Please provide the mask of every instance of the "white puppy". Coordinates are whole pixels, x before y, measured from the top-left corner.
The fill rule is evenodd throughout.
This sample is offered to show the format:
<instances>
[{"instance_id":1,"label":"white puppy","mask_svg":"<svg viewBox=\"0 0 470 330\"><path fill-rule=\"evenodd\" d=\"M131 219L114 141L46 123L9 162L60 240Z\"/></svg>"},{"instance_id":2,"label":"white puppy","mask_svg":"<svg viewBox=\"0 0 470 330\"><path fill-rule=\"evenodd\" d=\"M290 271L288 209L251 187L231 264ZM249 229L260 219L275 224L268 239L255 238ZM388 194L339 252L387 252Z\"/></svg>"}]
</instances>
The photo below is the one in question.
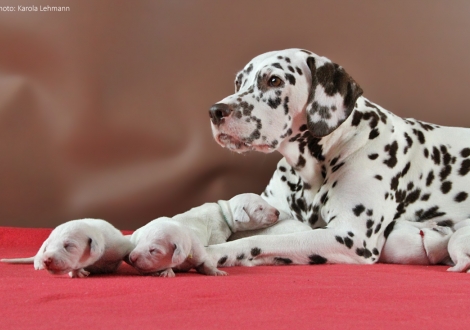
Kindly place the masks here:
<instances>
[{"instance_id":1,"label":"white puppy","mask_svg":"<svg viewBox=\"0 0 470 330\"><path fill-rule=\"evenodd\" d=\"M121 232L109 223L103 220L97 219L81 219L69 221L60 225L55 228L44 242L35 256L30 258L8 259L1 259L0 261L10 263L33 263L36 270L46 269L52 274L62 274L69 273L70 277L85 277L92 273L108 273L116 271L124 257L134 248L129 239L123 236Z\"/></svg>"},{"instance_id":2,"label":"white puppy","mask_svg":"<svg viewBox=\"0 0 470 330\"><path fill-rule=\"evenodd\" d=\"M194 268L200 273L207 275L226 275L226 273L217 269L215 265L211 263L207 256L205 249L201 241L191 229L169 218L159 218L136 230L131 237L131 242L136 245L126 260L142 274L165 277L174 277L175 275L172 268L182 271L187 271Z\"/></svg>"},{"instance_id":3,"label":"white puppy","mask_svg":"<svg viewBox=\"0 0 470 330\"><path fill-rule=\"evenodd\" d=\"M264 228L273 224L278 220L280 213L277 209L271 206L258 195L250 193L237 195L228 201L219 201L215 203L207 203L171 218L161 217L140 228L132 235L131 241L137 246L125 260L142 273L167 277L174 277L173 269L184 271L194 268L200 273L208 275L226 275L226 273L219 270L214 265L207 262L207 257L204 246L225 242L232 233L251 229Z\"/></svg>"},{"instance_id":4,"label":"white puppy","mask_svg":"<svg viewBox=\"0 0 470 330\"><path fill-rule=\"evenodd\" d=\"M465 272L470 273L470 219L462 221L455 225L456 232L451 236L448 245L448 251L451 258L454 264L454 266L447 269L448 271L459 272Z\"/></svg>"}]
</instances>

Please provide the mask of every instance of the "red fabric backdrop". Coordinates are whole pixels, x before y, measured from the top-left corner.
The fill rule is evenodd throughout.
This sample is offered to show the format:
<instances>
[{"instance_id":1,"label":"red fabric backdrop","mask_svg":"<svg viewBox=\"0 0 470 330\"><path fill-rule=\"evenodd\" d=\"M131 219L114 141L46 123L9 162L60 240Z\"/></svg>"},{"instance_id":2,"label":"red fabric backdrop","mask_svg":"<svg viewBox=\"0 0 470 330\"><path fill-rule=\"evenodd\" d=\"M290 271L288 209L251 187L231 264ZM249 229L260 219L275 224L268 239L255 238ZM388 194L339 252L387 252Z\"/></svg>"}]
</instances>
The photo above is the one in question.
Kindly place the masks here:
<instances>
[{"instance_id":1,"label":"red fabric backdrop","mask_svg":"<svg viewBox=\"0 0 470 330\"><path fill-rule=\"evenodd\" d=\"M226 268L230 275L226 277L209 277L194 273L179 274L174 278L159 278L139 276L130 266L124 264L117 275L95 276L83 279L72 279L67 276L53 276L44 271L35 271L31 265L13 265L0 263L0 313L2 329L82 329L90 327L104 329L161 329L165 328L222 329L337 329L362 329L366 328L395 329L402 327L408 329L464 328L468 327L470 304L470 274L447 273L444 266L414 266L392 265L355 266L351 265L284 266L244 268L240 267ZM33 256L51 229L24 229L0 227L0 257Z\"/></svg>"}]
</instances>

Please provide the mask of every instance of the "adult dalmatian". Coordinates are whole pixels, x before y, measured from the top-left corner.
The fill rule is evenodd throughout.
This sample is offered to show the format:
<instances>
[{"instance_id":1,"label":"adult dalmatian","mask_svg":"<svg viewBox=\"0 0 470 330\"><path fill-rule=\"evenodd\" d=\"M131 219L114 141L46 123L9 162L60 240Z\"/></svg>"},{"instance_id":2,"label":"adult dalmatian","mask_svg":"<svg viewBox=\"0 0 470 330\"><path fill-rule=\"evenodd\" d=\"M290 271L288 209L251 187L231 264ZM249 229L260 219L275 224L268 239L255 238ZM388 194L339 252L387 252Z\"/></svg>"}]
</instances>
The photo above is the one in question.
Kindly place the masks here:
<instances>
[{"instance_id":1,"label":"adult dalmatian","mask_svg":"<svg viewBox=\"0 0 470 330\"><path fill-rule=\"evenodd\" d=\"M452 226L470 216L470 129L438 126L413 119L403 119L366 99L360 86L339 65L302 48L264 53L254 58L235 77L236 92L211 107L210 112L213 135L218 144L239 153L253 150L267 153L277 150L284 156L262 196L271 204L301 221L308 222L315 230L275 236L255 236L207 247L208 254L221 266L276 264L316 264L331 263L372 264L378 261L386 239L396 222L405 220L423 224L429 221L442 225Z\"/></svg>"}]
</instances>

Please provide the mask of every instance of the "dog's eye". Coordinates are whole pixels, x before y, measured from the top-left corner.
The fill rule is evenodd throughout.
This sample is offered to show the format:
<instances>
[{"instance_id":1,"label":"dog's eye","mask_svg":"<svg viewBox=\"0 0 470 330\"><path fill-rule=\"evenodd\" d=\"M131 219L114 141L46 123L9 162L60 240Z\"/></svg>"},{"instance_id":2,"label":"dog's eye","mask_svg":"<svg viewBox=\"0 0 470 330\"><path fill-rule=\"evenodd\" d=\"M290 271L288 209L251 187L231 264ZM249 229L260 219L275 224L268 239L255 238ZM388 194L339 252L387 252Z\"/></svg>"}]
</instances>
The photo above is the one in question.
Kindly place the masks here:
<instances>
[{"instance_id":1,"label":"dog's eye","mask_svg":"<svg viewBox=\"0 0 470 330\"><path fill-rule=\"evenodd\" d=\"M283 82L279 77L275 76L271 76L268 82L268 85L271 87L279 87L281 86Z\"/></svg>"},{"instance_id":2,"label":"dog's eye","mask_svg":"<svg viewBox=\"0 0 470 330\"><path fill-rule=\"evenodd\" d=\"M70 250L75 247L75 245L71 243L64 243L63 247L64 247L65 250Z\"/></svg>"}]
</instances>

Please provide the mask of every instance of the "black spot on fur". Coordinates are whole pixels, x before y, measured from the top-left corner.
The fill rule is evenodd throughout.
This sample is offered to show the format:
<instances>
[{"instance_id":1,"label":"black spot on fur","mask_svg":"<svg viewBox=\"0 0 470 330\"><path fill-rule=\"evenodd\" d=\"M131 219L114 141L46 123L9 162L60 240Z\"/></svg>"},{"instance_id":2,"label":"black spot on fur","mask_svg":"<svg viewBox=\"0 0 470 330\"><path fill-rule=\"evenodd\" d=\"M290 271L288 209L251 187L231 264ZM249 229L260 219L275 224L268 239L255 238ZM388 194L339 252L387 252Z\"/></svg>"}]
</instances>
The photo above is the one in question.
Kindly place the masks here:
<instances>
[{"instance_id":1,"label":"black spot on fur","mask_svg":"<svg viewBox=\"0 0 470 330\"><path fill-rule=\"evenodd\" d=\"M377 175L373 178L375 178L380 181L383 179L381 175Z\"/></svg>"},{"instance_id":2,"label":"black spot on fur","mask_svg":"<svg viewBox=\"0 0 470 330\"><path fill-rule=\"evenodd\" d=\"M463 176L467 174L470 170L470 159L466 159L462 161L461 166L459 170L459 174Z\"/></svg>"},{"instance_id":3,"label":"black spot on fur","mask_svg":"<svg viewBox=\"0 0 470 330\"><path fill-rule=\"evenodd\" d=\"M452 182L448 181L446 181L442 183L441 188L442 193L446 194L451 190L452 186Z\"/></svg>"},{"instance_id":4,"label":"black spot on fur","mask_svg":"<svg viewBox=\"0 0 470 330\"><path fill-rule=\"evenodd\" d=\"M429 187L432 183L434 179L434 174L432 170L431 170L428 175L426 181L426 186L428 186Z\"/></svg>"},{"instance_id":5,"label":"black spot on fur","mask_svg":"<svg viewBox=\"0 0 470 330\"><path fill-rule=\"evenodd\" d=\"M436 165L440 165L440 151L435 147L433 147L433 151L431 157L431 158L434 162Z\"/></svg>"},{"instance_id":6,"label":"black spot on fur","mask_svg":"<svg viewBox=\"0 0 470 330\"><path fill-rule=\"evenodd\" d=\"M245 258L245 254L244 253L240 253L242 254L237 255L236 259L239 260L243 260Z\"/></svg>"},{"instance_id":7,"label":"black spot on fur","mask_svg":"<svg viewBox=\"0 0 470 330\"><path fill-rule=\"evenodd\" d=\"M380 134L378 129L376 128L372 130L371 131L369 135L369 139L372 139L370 140L374 139L380 135L378 134Z\"/></svg>"},{"instance_id":8,"label":"black spot on fur","mask_svg":"<svg viewBox=\"0 0 470 330\"><path fill-rule=\"evenodd\" d=\"M396 156L398 148L398 145L396 141L395 140L392 144L388 145L385 146L385 151L389 153L389 159L385 160L384 161L384 165L385 163L388 167L392 168L396 165L398 160Z\"/></svg>"},{"instance_id":9,"label":"black spot on fur","mask_svg":"<svg viewBox=\"0 0 470 330\"><path fill-rule=\"evenodd\" d=\"M292 260L288 258L275 257L274 259L274 263L277 264L283 264L287 265L288 264L292 264Z\"/></svg>"},{"instance_id":10,"label":"black spot on fur","mask_svg":"<svg viewBox=\"0 0 470 330\"><path fill-rule=\"evenodd\" d=\"M460 155L465 158L468 158L466 157L470 156L470 148L465 148L461 150Z\"/></svg>"},{"instance_id":11,"label":"black spot on fur","mask_svg":"<svg viewBox=\"0 0 470 330\"><path fill-rule=\"evenodd\" d=\"M373 154L369 154L368 157L369 159L373 160L377 159L378 155L379 154L375 153Z\"/></svg>"},{"instance_id":12,"label":"black spot on fur","mask_svg":"<svg viewBox=\"0 0 470 330\"><path fill-rule=\"evenodd\" d=\"M287 73L286 72L285 77L289 82L291 85L295 85L296 84L296 80L294 76L291 74Z\"/></svg>"},{"instance_id":13,"label":"black spot on fur","mask_svg":"<svg viewBox=\"0 0 470 330\"><path fill-rule=\"evenodd\" d=\"M453 221L449 220L445 220L437 222L438 227L439 226L446 227L452 227L454 225Z\"/></svg>"},{"instance_id":14,"label":"black spot on fur","mask_svg":"<svg viewBox=\"0 0 470 330\"><path fill-rule=\"evenodd\" d=\"M251 255L254 257L259 256L257 255L261 254L261 249L259 248L252 248L251 251Z\"/></svg>"},{"instance_id":15,"label":"black spot on fur","mask_svg":"<svg viewBox=\"0 0 470 330\"><path fill-rule=\"evenodd\" d=\"M267 103L268 103L268 104L272 109L276 109L281 103L281 98L277 97L277 98L273 100L273 99L270 98Z\"/></svg>"},{"instance_id":16,"label":"black spot on fur","mask_svg":"<svg viewBox=\"0 0 470 330\"><path fill-rule=\"evenodd\" d=\"M413 129L413 133L417 136L420 143L423 144L425 143L425 138L423 133L422 132L422 131L415 129Z\"/></svg>"},{"instance_id":17,"label":"black spot on fur","mask_svg":"<svg viewBox=\"0 0 470 330\"><path fill-rule=\"evenodd\" d=\"M384 231L384 237L387 238L388 238L388 237L392 231L394 227L395 223L395 221L393 221L388 225L387 226Z\"/></svg>"},{"instance_id":18,"label":"black spot on fur","mask_svg":"<svg viewBox=\"0 0 470 330\"><path fill-rule=\"evenodd\" d=\"M445 212L440 212L438 206L434 206L426 210L421 209L415 212L415 217L416 215L417 219L416 221L423 222L421 221L429 220L436 217L442 216L446 214Z\"/></svg>"},{"instance_id":19,"label":"black spot on fur","mask_svg":"<svg viewBox=\"0 0 470 330\"><path fill-rule=\"evenodd\" d=\"M462 202L466 200L468 196L468 193L464 192L461 192L457 194L454 199L457 202Z\"/></svg>"},{"instance_id":20,"label":"black spot on fur","mask_svg":"<svg viewBox=\"0 0 470 330\"><path fill-rule=\"evenodd\" d=\"M338 236L335 236L336 241L340 243L341 244L345 244L345 243L342 237Z\"/></svg>"},{"instance_id":21,"label":"black spot on fur","mask_svg":"<svg viewBox=\"0 0 470 330\"><path fill-rule=\"evenodd\" d=\"M220 258L218 262L218 265L222 265L225 264L226 260L227 261L228 256L223 256L225 257Z\"/></svg>"},{"instance_id":22,"label":"black spot on fur","mask_svg":"<svg viewBox=\"0 0 470 330\"><path fill-rule=\"evenodd\" d=\"M363 113L358 111L354 111L353 117L352 120L352 126L357 126L359 125L361 120L362 120L363 114Z\"/></svg>"},{"instance_id":23,"label":"black spot on fur","mask_svg":"<svg viewBox=\"0 0 470 330\"><path fill-rule=\"evenodd\" d=\"M440 180L442 181L446 179L451 172L452 168L450 165L446 165L441 171L439 175L440 176Z\"/></svg>"},{"instance_id":24,"label":"black spot on fur","mask_svg":"<svg viewBox=\"0 0 470 330\"><path fill-rule=\"evenodd\" d=\"M344 244L350 249L351 249L353 245L353 241L352 239L348 237L344 237Z\"/></svg>"},{"instance_id":25,"label":"black spot on fur","mask_svg":"<svg viewBox=\"0 0 470 330\"><path fill-rule=\"evenodd\" d=\"M364 205L360 204L356 205L353 209L353 213L358 217L362 214L361 213L365 211L365 209Z\"/></svg>"},{"instance_id":26,"label":"black spot on fur","mask_svg":"<svg viewBox=\"0 0 470 330\"><path fill-rule=\"evenodd\" d=\"M325 264L327 261L327 259L319 255L315 254L313 254L308 257L310 261L309 264L313 265L314 264Z\"/></svg>"}]
</instances>

